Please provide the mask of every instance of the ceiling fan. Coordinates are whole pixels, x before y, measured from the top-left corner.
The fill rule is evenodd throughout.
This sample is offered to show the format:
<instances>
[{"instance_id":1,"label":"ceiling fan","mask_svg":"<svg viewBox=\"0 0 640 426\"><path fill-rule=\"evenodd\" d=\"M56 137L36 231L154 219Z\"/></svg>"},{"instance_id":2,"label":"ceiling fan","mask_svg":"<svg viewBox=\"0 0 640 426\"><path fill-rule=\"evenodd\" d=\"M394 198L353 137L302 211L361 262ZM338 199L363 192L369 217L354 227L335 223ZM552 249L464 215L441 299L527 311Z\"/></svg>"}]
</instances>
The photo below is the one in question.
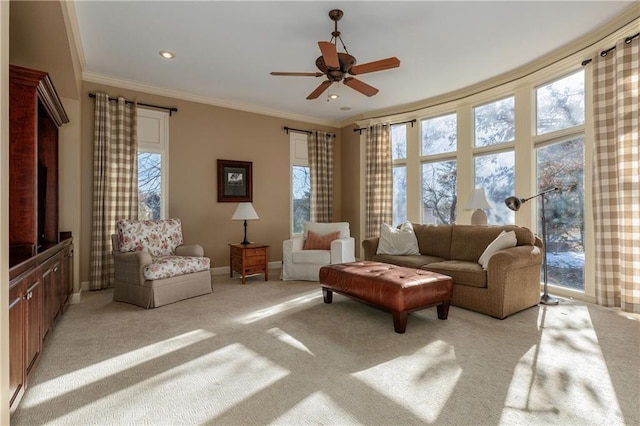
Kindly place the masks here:
<instances>
[{"instance_id":1,"label":"ceiling fan","mask_svg":"<svg viewBox=\"0 0 640 426\"><path fill-rule=\"evenodd\" d=\"M400 63L398 58L392 57L362 64L356 66L356 58L349 54L338 30L338 22L344 14L341 10L335 9L329 12L330 19L336 24L330 42L319 41L318 45L322 55L316 59L315 63L320 72L271 72L270 74L276 76L308 76L317 77L326 76L327 80L323 81L315 90L308 95L306 99L317 99L332 83L342 81L347 86L365 95L370 97L378 93L378 89L348 75L357 75L389 69L399 67ZM339 39L345 52L338 52L336 44Z\"/></svg>"}]
</instances>

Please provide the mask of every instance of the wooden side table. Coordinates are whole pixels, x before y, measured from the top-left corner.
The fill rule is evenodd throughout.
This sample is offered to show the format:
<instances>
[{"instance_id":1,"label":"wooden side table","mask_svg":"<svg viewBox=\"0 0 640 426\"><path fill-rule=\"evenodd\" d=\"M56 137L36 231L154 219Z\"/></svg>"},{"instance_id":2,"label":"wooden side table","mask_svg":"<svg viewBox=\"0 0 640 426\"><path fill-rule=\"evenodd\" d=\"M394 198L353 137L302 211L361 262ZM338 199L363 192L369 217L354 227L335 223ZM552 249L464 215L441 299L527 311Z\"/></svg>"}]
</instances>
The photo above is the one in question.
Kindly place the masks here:
<instances>
[{"instance_id":1,"label":"wooden side table","mask_svg":"<svg viewBox=\"0 0 640 426\"><path fill-rule=\"evenodd\" d=\"M268 268L267 253L268 245L254 243L246 244L236 243L234 244L229 244L230 250L230 277L233 277L233 273L236 272L242 275L242 284L246 284L246 275L264 273L264 279L268 282Z\"/></svg>"}]
</instances>

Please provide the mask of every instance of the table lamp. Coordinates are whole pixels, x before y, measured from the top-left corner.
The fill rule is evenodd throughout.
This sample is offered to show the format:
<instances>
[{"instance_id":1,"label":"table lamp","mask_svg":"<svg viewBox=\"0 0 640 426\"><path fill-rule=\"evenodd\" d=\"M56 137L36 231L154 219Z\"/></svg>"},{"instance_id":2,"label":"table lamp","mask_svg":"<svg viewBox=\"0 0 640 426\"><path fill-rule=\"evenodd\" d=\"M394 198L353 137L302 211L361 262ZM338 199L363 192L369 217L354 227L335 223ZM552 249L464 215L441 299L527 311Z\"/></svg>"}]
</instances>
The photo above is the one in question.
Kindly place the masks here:
<instances>
[{"instance_id":1,"label":"table lamp","mask_svg":"<svg viewBox=\"0 0 640 426\"><path fill-rule=\"evenodd\" d=\"M488 202L486 198L485 192L483 188L476 188L471 195L465 206L466 209L475 209L471 217L471 225L487 225L487 216L483 209L488 209L491 207Z\"/></svg>"},{"instance_id":2,"label":"table lamp","mask_svg":"<svg viewBox=\"0 0 640 426\"><path fill-rule=\"evenodd\" d=\"M247 220L255 220L259 219L258 215L250 202L243 202L239 203L232 217L232 220L244 220L244 240L240 243L245 245L250 243L247 239Z\"/></svg>"}]
</instances>

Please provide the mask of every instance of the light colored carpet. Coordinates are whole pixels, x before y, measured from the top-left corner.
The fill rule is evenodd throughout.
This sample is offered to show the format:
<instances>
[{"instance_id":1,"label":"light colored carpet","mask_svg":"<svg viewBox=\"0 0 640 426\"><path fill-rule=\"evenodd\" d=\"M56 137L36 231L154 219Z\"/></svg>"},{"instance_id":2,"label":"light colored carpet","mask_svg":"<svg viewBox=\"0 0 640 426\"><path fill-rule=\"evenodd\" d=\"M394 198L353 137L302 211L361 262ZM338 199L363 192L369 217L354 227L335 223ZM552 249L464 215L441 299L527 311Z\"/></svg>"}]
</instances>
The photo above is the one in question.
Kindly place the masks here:
<instances>
[{"instance_id":1,"label":"light colored carpet","mask_svg":"<svg viewBox=\"0 0 640 426\"><path fill-rule=\"evenodd\" d=\"M318 424L414 425L418 424L485 425L511 424L640 425L640 321L614 311L578 302L563 302L560 306L534 307L502 321L452 306L447 321L438 320L435 307L409 315L406 334L394 334L391 314L336 294L332 305L323 304L319 283L268 281L252 276L244 286L236 279L214 276L214 293L151 310L112 301L112 291L84 292L80 304L69 307L49 339L33 381L12 420L12 425L67 424L79 425Z\"/></svg>"}]
</instances>

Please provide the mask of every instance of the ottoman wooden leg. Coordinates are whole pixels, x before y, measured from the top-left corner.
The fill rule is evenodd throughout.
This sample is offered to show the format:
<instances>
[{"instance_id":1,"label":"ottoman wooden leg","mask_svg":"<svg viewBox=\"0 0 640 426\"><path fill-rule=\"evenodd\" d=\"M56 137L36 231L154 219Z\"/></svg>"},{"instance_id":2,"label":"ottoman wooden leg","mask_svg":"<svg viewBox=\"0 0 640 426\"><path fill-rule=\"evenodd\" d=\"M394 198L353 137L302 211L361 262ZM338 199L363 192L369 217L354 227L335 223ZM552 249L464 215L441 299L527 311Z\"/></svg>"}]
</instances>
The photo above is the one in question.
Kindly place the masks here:
<instances>
[{"instance_id":1,"label":"ottoman wooden leg","mask_svg":"<svg viewBox=\"0 0 640 426\"><path fill-rule=\"evenodd\" d=\"M401 312L392 312L394 327L395 332L401 334L405 332L407 323L408 313L405 311Z\"/></svg>"},{"instance_id":2,"label":"ottoman wooden leg","mask_svg":"<svg viewBox=\"0 0 640 426\"><path fill-rule=\"evenodd\" d=\"M437 305L437 308L438 318L442 320L447 319L450 303L450 301L446 300L448 301L443 301L441 304Z\"/></svg>"},{"instance_id":3,"label":"ottoman wooden leg","mask_svg":"<svg viewBox=\"0 0 640 426\"><path fill-rule=\"evenodd\" d=\"M322 288L324 303L329 304L333 303L332 302L332 298L333 292L325 287L322 287Z\"/></svg>"}]
</instances>

